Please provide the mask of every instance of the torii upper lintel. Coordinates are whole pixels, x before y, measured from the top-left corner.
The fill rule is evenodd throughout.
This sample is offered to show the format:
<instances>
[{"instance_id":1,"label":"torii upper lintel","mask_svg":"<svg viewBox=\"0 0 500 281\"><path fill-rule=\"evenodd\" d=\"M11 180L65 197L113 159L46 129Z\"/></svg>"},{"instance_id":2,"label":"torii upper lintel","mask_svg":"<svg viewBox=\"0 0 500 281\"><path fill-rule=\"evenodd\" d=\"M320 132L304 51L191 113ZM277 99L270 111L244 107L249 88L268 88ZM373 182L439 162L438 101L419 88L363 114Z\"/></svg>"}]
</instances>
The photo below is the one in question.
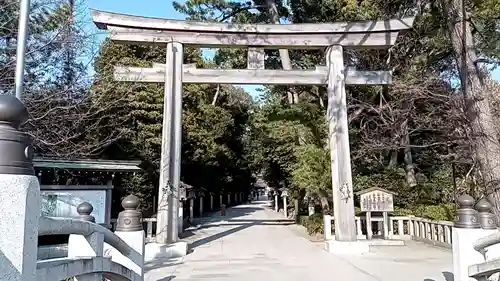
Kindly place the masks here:
<instances>
[{"instance_id":1,"label":"torii upper lintel","mask_svg":"<svg viewBox=\"0 0 500 281\"><path fill-rule=\"evenodd\" d=\"M339 45L351 48L387 48L393 45L400 31L411 29L415 17L408 17L400 19L360 21L350 22L291 24L282 25L268 24L240 24L174 20L121 14L92 10L93 21L101 29L111 30L110 37L114 41L126 43L136 43L163 44L171 42L177 42L187 45L193 45L205 47L211 47L230 46L234 47L251 46L267 47L275 49L282 47L290 49L321 48L333 45Z\"/></svg>"}]
</instances>

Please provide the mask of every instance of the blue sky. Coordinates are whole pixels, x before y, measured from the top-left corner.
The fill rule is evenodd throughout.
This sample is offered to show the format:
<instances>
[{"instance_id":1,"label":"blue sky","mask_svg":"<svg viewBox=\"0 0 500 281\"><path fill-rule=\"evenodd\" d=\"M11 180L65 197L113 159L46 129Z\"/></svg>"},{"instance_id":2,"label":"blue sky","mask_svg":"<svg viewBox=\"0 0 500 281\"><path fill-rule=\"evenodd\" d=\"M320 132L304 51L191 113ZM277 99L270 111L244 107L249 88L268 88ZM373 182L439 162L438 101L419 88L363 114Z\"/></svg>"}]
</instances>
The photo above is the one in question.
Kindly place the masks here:
<instances>
[{"instance_id":1,"label":"blue sky","mask_svg":"<svg viewBox=\"0 0 500 281\"><path fill-rule=\"evenodd\" d=\"M92 8L102 10L113 12L144 16L155 17L160 17L174 19L184 19L184 15L179 13L173 9L172 2L171 0L100 0L88 0L88 8ZM244 85L243 88L253 96L255 97L259 94L256 90L261 86L257 85ZM493 71L494 80L500 80L500 67ZM209 57L213 56L213 51L209 50L205 50L205 57ZM98 36L99 40L103 40L106 35ZM90 11L88 13L90 16Z\"/></svg>"},{"instance_id":2,"label":"blue sky","mask_svg":"<svg viewBox=\"0 0 500 281\"><path fill-rule=\"evenodd\" d=\"M171 0L97 0L88 0L88 9L92 8L105 11L129 14L144 16L177 19L184 19L184 15L174 10ZM257 85L242 85L243 88L253 96L257 97L260 93L256 90L261 86ZM204 55L208 58L213 57L213 50L205 50ZM99 40L104 40L105 35L98 36Z\"/></svg>"}]
</instances>

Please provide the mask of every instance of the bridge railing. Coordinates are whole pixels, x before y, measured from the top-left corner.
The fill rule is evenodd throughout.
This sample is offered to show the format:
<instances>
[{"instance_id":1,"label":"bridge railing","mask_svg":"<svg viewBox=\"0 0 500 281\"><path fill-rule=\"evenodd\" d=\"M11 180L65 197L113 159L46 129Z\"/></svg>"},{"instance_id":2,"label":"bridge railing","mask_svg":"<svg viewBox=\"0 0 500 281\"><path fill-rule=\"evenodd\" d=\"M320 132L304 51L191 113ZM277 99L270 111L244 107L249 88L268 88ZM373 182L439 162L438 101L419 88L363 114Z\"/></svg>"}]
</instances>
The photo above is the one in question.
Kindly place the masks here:
<instances>
[{"instance_id":1,"label":"bridge railing","mask_svg":"<svg viewBox=\"0 0 500 281\"><path fill-rule=\"evenodd\" d=\"M186 199L181 201L182 205L186 207L186 208L180 208L180 211L186 212L182 214L183 220L183 229L189 226L188 221L192 223L212 212L220 210L220 205L224 203L227 207L231 204L241 204L247 201L244 192L227 193L224 195L220 194L216 194L209 192L199 193L198 192L197 197L190 196ZM157 217L150 217L148 218L141 218L141 222L146 236L146 243L154 243L156 239L157 223ZM118 219L115 218L110 219L111 228L114 232L116 228ZM194 212L196 208L197 212ZM187 212L183 210L186 209Z\"/></svg>"},{"instance_id":2,"label":"bridge railing","mask_svg":"<svg viewBox=\"0 0 500 281\"><path fill-rule=\"evenodd\" d=\"M379 226L375 228L372 227L372 236L376 237L377 235L391 239L404 240L415 240L443 247L451 248L452 240L451 234L454 223L447 221L434 221L422 218L411 216L395 216L389 218L388 235L383 234L383 217L372 217L371 222ZM325 240L329 240L334 238L334 217L330 215L324 215L324 230ZM366 218L357 216L355 218L357 237L359 239L367 239L366 226Z\"/></svg>"},{"instance_id":3,"label":"bridge railing","mask_svg":"<svg viewBox=\"0 0 500 281\"><path fill-rule=\"evenodd\" d=\"M399 239L403 240L408 239L419 241L438 246L449 248L451 248L452 242L452 230L454 223L450 221L435 221L423 218L411 216L395 216L390 218L389 239Z\"/></svg>"},{"instance_id":4,"label":"bridge railing","mask_svg":"<svg viewBox=\"0 0 500 281\"><path fill-rule=\"evenodd\" d=\"M0 221L0 280L33 281L59 281L75 277L80 281L125 280L142 281L144 262L144 232L140 223L141 213L137 210L139 199L134 196L129 196L122 201L125 211L120 212L115 233L95 223L95 219L91 215L93 208L89 203L81 203L77 209L79 214L79 218L54 218L41 216L41 201L40 186L33 167L33 150L31 137L18 128L30 117L27 109L19 99L10 95L0 95L0 213L2 217ZM38 259L38 239L40 235L61 235L69 235L68 252L66 257L58 258Z\"/></svg>"},{"instance_id":5,"label":"bridge railing","mask_svg":"<svg viewBox=\"0 0 500 281\"><path fill-rule=\"evenodd\" d=\"M42 236L51 235L69 235L67 257L42 260L37 260L36 281L63 280L74 277L78 280L96 281L105 279L110 280L129 280L138 281L144 279L144 251L145 237L141 222L141 213L136 210L139 200L134 196L127 196L121 204L126 209L119 214L115 233L100 225L95 223L95 219L91 215L93 208L89 203L81 203L77 209L80 216L75 218L40 217L38 235Z\"/></svg>"}]
</instances>

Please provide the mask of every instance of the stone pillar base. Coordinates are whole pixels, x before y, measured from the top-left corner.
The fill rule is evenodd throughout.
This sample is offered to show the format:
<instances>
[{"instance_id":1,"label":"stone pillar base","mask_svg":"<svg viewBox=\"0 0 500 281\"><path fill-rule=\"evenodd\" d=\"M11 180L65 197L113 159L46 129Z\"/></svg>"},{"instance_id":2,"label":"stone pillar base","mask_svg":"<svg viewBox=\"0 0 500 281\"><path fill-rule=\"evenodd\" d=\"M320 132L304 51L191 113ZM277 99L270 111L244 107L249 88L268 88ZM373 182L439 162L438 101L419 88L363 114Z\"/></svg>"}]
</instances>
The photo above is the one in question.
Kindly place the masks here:
<instances>
[{"instance_id":1,"label":"stone pillar base","mask_svg":"<svg viewBox=\"0 0 500 281\"><path fill-rule=\"evenodd\" d=\"M188 245L186 242L175 242L177 243L167 244L149 243L145 245L145 263L151 262L156 259L166 259L177 258L182 257L187 255Z\"/></svg>"},{"instance_id":2,"label":"stone pillar base","mask_svg":"<svg viewBox=\"0 0 500 281\"><path fill-rule=\"evenodd\" d=\"M360 255L364 253L369 253L369 244L365 241L343 241L329 240L325 242L325 250L333 254L340 255Z\"/></svg>"}]
</instances>

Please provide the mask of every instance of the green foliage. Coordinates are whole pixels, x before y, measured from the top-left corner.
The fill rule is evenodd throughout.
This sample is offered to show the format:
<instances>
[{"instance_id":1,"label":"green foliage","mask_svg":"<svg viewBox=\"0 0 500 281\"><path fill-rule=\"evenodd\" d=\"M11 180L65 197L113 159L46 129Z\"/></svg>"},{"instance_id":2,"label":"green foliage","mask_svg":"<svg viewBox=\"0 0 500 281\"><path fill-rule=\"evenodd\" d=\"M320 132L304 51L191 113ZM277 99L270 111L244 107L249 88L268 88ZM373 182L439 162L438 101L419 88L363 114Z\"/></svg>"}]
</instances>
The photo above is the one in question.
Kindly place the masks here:
<instances>
[{"instance_id":1,"label":"green foliage","mask_svg":"<svg viewBox=\"0 0 500 281\"><path fill-rule=\"evenodd\" d=\"M454 204L449 204L442 203L444 204L419 206L415 208L414 212L415 216L426 218L433 220L442 220L453 221L455 217L456 205Z\"/></svg>"},{"instance_id":2,"label":"green foliage","mask_svg":"<svg viewBox=\"0 0 500 281\"><path fill-rule=\"evenodd\" d=\"M455 204L447 203L440 203L442 204L430 205L418 205L408 206L408 208L396 208L394 214L396 216L405 216L412 215L418 217L434 220L454 221L455 218L456 206Z\"/></svg>"},{"instance_id":3,"label":"green foliage","mask_svg":"<svg viewBox=\"0 0 500 281\"><path fill-rule=\"evenodd\" d=\"M324 234L323 217L321 214L314 214L316 215L308 216L301 216L299 222L301 225L305 227L310 235L317 234Z\"/></svg>"},{"instance_id":4,"label":"green foliage","mask_svg":"<svg viewBox=\"0 0 500 281\"><path fill-rule=\"evenodd\" d=\"M330 160L329 149L324 148L320 148L313 144L309 144L298 147L296 150L295 156L297 160L292 169L292 179L293 185L300 189L303 189L311 196L317 197L322 196L326 196L331 193L331 179Z\"/></svg>"},{"instance_id":5,"label":"green foliage","mask_svg":"<svg viewBox=\"0 0 500 281\"><path fill-rule=\"evenodd\" d=\"M405 172L402 168L398 169L388 169L377 172L372 172L364 174L357 174L353 179L354 190L357 191L372 187L378 187L397 192L395 204L404 208L414 205L425 204L429 205L452 202L454 196L452 172L450 166L437 167L433 166L427 171L423 171L417 174L418 185L411 187L407 185L405 177Z\"/></svg>"}]
</instances>

